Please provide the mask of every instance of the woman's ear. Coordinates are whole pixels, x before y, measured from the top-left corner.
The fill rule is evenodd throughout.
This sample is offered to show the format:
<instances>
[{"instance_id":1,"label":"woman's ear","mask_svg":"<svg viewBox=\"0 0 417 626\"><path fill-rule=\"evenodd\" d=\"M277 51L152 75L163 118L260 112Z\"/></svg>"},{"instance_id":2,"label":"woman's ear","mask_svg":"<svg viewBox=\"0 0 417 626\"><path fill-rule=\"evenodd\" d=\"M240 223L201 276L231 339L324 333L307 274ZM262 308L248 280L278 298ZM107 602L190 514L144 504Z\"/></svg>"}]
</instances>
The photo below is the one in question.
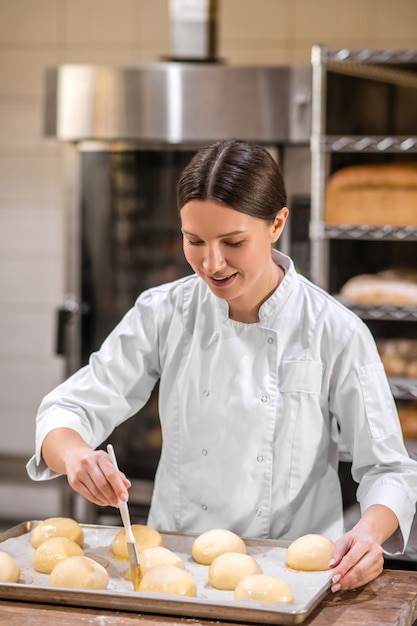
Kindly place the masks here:
<instances>
[{"instance_id":1,"label":"woman's ear","mask_svg":"<svg viewBox=\"0 0 417 626\"><path fill-rule=\"evenodd\" d=\"M278 240L281 235L285 225L287 219L289 214L289 209L286 207L282 207L277 213L274 220L271 230L271 242L274 243Z\"/></svg>"}]
</instances>

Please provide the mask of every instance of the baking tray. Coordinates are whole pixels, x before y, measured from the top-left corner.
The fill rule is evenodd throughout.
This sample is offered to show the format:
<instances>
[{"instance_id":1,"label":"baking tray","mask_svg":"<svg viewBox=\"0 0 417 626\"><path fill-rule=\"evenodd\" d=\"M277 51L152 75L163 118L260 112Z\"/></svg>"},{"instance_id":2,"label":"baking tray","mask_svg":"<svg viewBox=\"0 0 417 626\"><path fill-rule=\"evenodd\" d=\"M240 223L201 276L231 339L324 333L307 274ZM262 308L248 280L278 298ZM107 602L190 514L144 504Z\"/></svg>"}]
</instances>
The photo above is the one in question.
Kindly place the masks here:
<instances>
[{"instance_id":1,"label":"baking tray","mask_svg":"<svg viewBox=\"0 0 417 626\"><path fill-rule=\"evenodd\" d=\"M62 605L130 611L140 613L149 613L265 624L301 624L326 594L331 584L331 571L317 572L304 572L292 570L285 565L286 550L290 542L244 538L248 553L254 557L262 568L264 573L282 578L291 585L294 595L294 604L276 603L265 604L252 600L235 600L232 591L215 590L208 582L208 566L197 564L191 557L192 543L197 535L161 531L164 546L178 554L184 561L187 570L193 577L197 585L197 598L154 593L134 592L129 576L129 565L127 561L119 560L112 555L111 546L114 536L122 527L82 524L85 536L84 547L85 555L94 559L107 569L110 578L107 590L96 591L49 587L49 575L36 572L33 566L34 549L30 542L31 531L40 522L35 520L23 522L0 534L0 549L14 557L22 569L19 583L0 583L0 595L2 599L31 601Z\"/></svg>"}]
</instances>

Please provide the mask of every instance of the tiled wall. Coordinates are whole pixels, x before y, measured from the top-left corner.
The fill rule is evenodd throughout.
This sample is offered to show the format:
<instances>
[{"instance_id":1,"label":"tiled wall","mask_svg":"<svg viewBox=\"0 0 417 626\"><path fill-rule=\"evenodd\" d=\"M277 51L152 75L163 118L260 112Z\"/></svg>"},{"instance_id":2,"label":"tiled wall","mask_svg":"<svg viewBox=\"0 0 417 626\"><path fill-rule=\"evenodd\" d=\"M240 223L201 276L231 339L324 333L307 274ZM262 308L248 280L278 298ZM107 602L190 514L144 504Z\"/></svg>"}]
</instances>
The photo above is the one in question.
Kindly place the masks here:
<instances>
[{"instance_id":1,"label":"tiled wall","mask_svg":"<svg viewBox=\"0 0 417 626\"><path fill-rule=\"evenodd\" d=\"M34 416L41 397L63 377L63 361L54 354L55 310L61 303L65 292L63 195L62 188L62 148L53 141L42 138L42 77L45 66L70 62L83 63L126 64L155 62L170 53L168 0L0 0L0 454L6 451L29 456L33 448ZM322 43L332 47L370 48L417 48L417 0L262 0L220 0L218 55L232 64L309 64L311 44Z\"/></svg>"}]
</instances>

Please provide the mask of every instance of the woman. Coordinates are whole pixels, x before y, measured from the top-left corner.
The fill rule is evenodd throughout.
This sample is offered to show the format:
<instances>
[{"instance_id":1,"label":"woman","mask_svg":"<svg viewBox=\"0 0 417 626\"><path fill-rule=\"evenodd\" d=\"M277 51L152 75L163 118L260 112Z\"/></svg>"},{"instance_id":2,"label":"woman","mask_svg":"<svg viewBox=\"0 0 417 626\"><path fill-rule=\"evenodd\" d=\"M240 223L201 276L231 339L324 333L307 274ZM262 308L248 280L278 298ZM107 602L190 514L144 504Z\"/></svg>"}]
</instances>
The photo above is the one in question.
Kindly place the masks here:
<instances>
[{"instance_id":1,"label":"woman","mask_svg":"<svg viewBox=\"0 0 417 626\"><path fill-rule=\"evenodd\" d=\"M159 379L159 407L163 444L148 523L158 529L197 533L215 527L229 528L241 536L293 539L308 533L320 533L336 541L330 566L334 568L332 591L351 589L374 579L383 568L383 551L401 551L407 542L416 502L416 464L406 453L393 399L371 334L361 320L316 286L297 274L291 260L273 248L283 231L288 214L284 184L278 166L264 148L231 139L200 150L185 169L177 186L185 255L195 274L145 291L85 367L44 398L37 417L36 453L27 466L33 479L47 479L63 472L75 490L98 505L114 505L128 498L129 480L114 468L105 451L93 451L123 421L136 413L145 403ZM353 458L352 471L363 516L353 529L343 535L342 499L337 470L339 431Z\"/></svg>"}]
</instances>

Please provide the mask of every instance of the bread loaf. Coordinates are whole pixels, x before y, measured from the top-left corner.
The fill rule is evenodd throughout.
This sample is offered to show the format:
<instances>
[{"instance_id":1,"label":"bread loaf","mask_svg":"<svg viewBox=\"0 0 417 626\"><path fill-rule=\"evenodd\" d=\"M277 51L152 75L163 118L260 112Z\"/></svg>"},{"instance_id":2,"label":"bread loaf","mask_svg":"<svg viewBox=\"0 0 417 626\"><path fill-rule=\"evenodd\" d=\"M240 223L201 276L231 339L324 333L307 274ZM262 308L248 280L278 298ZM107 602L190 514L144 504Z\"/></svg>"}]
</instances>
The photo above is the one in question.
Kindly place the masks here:
<instances>
[{"instance_id":1,"label":"bread loaf","mask_svg":"<svg viewBox=\"0 0 417 626\"><path fill-rule=\"evenodd\" d=\"M327 224L342 224L380 226L389 225L397 227L403 227L417 224L417 162L404 163L372 164L348 166L337 171L330 177L326 190L325 199L324 219Z\"/></svg>"},{"instance_id":2,"label":"bread loaf","mask_svg":"<svg viewBox=\"0 0 417 626\"><path fill-rule=\"evenodd\" d=\"M404 405L398 408L398 413L400 421L402 431L404 439L415 440L417 439L417 401L413 400L408 402Z\"/></svg>"},{"instance_id":3,"label":"bread loaf","mask_svg":"<svg viewBox=\"0 0 417 626\"><path fill-rule=\"evenodd\" d=\"M398 339L378 339L376 343L385 371L388 376L412 377L417 377L417 339L404 338Z\"/></svg>"},{"instance_id":4,"label":"bread loaf","mask_svg":"<svg viewBox=\"0 0 417 626\"><path fill-rule=\"evenodd\" d=\"M361 274L353 277L346 282L340 290L340 294L352 303L379 306L385 305L406 306L417 306L417 270L410 268L393 268L373 274Z\"/></svg>"}]
</instances>

